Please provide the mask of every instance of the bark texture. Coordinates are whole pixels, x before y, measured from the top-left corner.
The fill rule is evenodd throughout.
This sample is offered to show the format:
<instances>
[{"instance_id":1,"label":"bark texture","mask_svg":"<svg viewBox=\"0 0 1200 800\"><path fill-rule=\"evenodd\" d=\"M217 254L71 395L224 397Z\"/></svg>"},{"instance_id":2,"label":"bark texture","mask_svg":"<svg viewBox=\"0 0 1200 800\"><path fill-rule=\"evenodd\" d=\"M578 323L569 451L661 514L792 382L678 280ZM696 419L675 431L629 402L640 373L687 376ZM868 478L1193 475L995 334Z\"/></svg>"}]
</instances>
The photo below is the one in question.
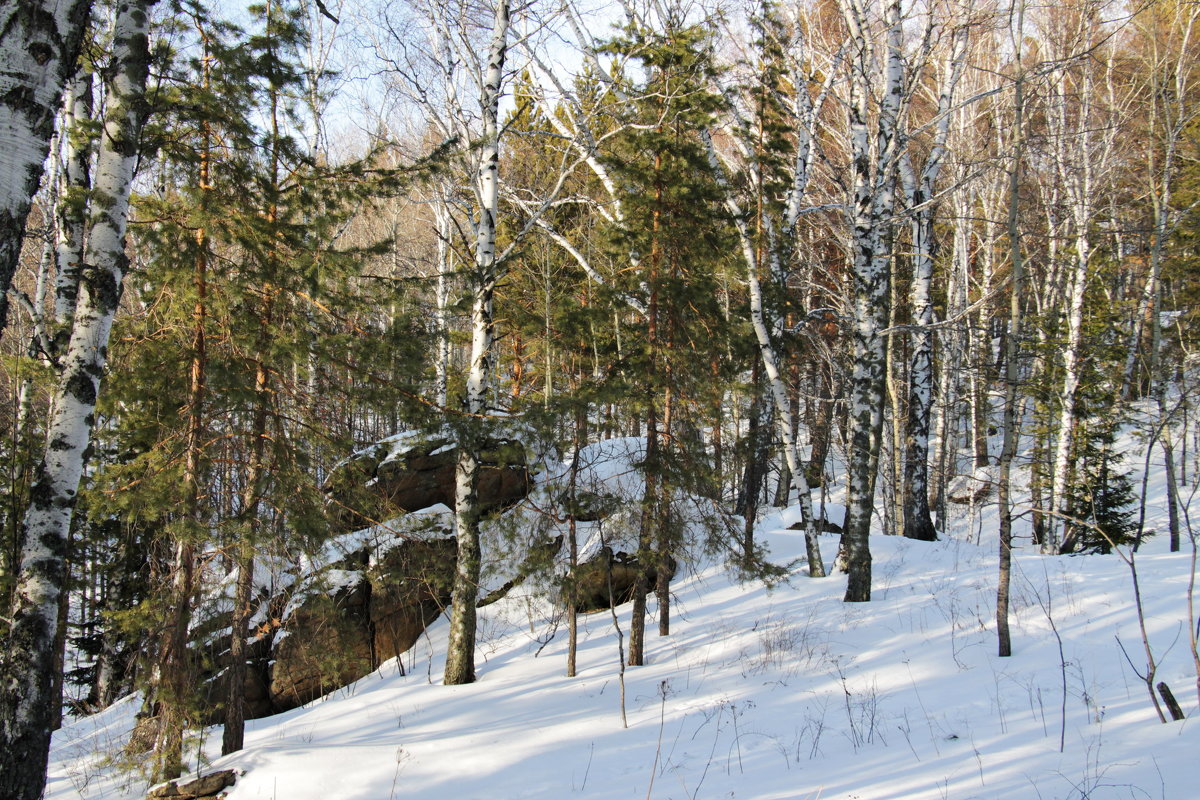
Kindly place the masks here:
<instances>
[{"instance_id":1,"label":"bark texture","mask_svg":"<svg viewBox=\"0 0 1200 800\"><path fill-rule=\"evenodd\" d=\"M883 86L873 145L868 104L876 72L865 4L857 0L845 0L842 13L852 36L849 115L852 163L853 194L850 209L852 260L852 371L849 381L849 418L846 521L842 538L842 564L848 575L846 602L869 602L871 593L871 559L869 537L883 420L886 356L885 329L888 321L891 272L890 219L894 208L897 154L900 144L897 125L902 102L904 69L900 50L901 20L899 1L890 0L886 8L887 45Z\"/></svg>"},{"instance_id":2,"label":"bark texture","mask_svg":"<svg viewBox=\"0 0 1200 800\"><path fill-rule=\"evenodd\" d=\"M908 422L905 434L907 457L905 466L907 491L905 499L903 534L908 538L931 541L937 538L929 506L929 446L934 377L933 370L933 338L930 328L934 321L933 299L935 191L945 154L956 87L964 65L967 46L967 27L961 27L955 34L954 45L942 69L942 85L939 95L934 141L918 177L906 154L900 163L900 172L908 205L912 245L913 274L910 294L914 327L909 381Z\"/></svg>"}]
</instances>

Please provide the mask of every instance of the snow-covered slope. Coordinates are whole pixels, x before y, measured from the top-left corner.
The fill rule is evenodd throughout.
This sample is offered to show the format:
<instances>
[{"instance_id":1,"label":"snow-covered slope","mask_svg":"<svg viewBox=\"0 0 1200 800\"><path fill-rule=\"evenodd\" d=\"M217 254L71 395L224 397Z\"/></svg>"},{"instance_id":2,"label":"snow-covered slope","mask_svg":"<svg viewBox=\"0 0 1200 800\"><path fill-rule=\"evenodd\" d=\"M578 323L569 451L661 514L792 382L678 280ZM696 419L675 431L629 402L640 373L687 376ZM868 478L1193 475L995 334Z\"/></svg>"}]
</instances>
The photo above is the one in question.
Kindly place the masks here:
<instances>
[{"instance_id":1,"label":"snow-covered slope","mask_svg":"<svg viewBox=\"0 0 1200 800\"><path fill-rule=\"evenodd\" d=\"M1192 553L1167 554L1165 535L1151 540L1136 557L1159 680L1167 681L1192 719L1161 725L1132 664L1145 667L1128 569L1117 556L1044 557L1028 546L1015 554L1013 586L1014 656L997 658L994 625L996 555L993 520L961 510L954 539L930 544L873 536L874 596L870 604L843 604L844 577L812 580L799 571L775 588L735 581L720 563L677 575L671 637L649 636L647 667L626 669L622 701L617 635L609 612L591 614L582 621L578 678L564 678L566 634L549 604L528 591L481 610L480 680L471 686L441 686L446 629L442 621L403 659L309 706L249 724L245 751L219 759L220 730L209 729L197 747L209 754L205 769L232 766L245 770L230 800L328 800L580 798L839 798L861 800L967 798L1144 798L1182 800L1200 797L1196 680L1188 645L1187 596ZM104 760L118 752L137 705L130 699L103 714L76 722L55 735L49 799L140 797L146 786ZM791 511L765 518L759 527L776 564L803 556L802 533L786 530ZM1150 527L1166 528L1157 501L1148 508ZM827 560L836 550L835 536L821 538ZM618 609L622 631L628 628L628 606Z\"/></svg>"}]
</instances>

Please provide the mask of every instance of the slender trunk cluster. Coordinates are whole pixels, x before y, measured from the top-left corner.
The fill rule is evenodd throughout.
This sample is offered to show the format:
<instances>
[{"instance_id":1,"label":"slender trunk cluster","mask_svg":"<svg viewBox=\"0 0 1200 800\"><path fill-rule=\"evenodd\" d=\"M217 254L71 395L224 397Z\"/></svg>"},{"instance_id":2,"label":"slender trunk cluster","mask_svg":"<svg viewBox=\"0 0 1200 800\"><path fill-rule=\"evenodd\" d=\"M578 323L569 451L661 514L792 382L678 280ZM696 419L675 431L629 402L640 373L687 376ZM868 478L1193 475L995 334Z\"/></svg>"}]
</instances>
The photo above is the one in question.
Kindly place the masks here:
<instances>
[{"instance_id":1,"label":"slender trunk cluster","mask_svg":"<svg viewBox=\"0 0 1200 800\"><path fill-rule=\"evenodd\" d=\"M38 189L53 133L55 117L64 86L74 73L90 15L92 0L61 2L35 0L30 2L8 3L0 10L0 333L7 323L8 294L19 259L32 198Z\"/></svg>"},{"instance_id":2,"label":"slender trunk cluster","mask_svg":"<svg viewBox=\"0 0 1200 800\"><path fill-rule=\"evenodd\" d=\"M909 377L908 422L906 432L906 488L903 533L908 538L933 541L937 538L929 507L929 480L928 476L931 411L933 402L933 338L931 329L934 319L933 301L935 192L946 151L957 84L965 66L968 36L965 24L954 33L954 44L942 67L942 85L939 93L935 133L931 148L919 176L914 173L909 154L905 152L900 161L900 175L909 210L913 270L910 301L914 319L912 354Z\"/></svg>"}]
</instances>

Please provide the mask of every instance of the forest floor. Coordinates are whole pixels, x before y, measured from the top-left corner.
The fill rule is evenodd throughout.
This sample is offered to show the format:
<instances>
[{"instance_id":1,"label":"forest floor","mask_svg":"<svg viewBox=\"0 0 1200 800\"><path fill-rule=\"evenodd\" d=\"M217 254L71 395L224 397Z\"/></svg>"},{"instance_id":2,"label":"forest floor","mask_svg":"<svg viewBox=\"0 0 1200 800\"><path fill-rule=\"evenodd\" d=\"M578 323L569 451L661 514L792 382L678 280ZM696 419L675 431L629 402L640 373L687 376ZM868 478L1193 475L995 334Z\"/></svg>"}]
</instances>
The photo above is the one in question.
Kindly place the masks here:
<instances>
[{"instance_id":1,"label":"forest floor","mask_svg":"<svg viewBox=\"0 0 1200 800\"><path fill-rule=\"evenodd\" d=\"M1160 679L1173 689L1190 720L1161 724L1140 676L1147 660L1136 616L1129 567L1117 556L1044 557L1024 538L1014 556L1012 591L1013 656L998 658L995 627L997 564L994 507L956 507L947 539L931 544L873 535L874 598L867 604L843 604L844 576L810 580L801 565L803 535L787 529L796 511L768 514L758 528L773 563L790 566L790 577L774 587L734 578L727 565L706 562L683 569L673 582L672 635L660 638L649 624L646 666L625 669L622 701L617 633L608 611L581 619L578 678L564 678L567 635L548 603L530 590L481 610L478 682L464 686L441 686L447 624L440 620L411 652L357 682L298 710L248 723L245 751L219 759L220 729L211 727L190 749L208 768L244 769L229 800L330 800L580 798L903 800L994 798L1180 800L1199 797L1197 678L1189 647L1187 594L1193 558L1185 530L1184 552L1168 553L1163 483L1151 479L1146 526L1159 532L1136 554L1147 628ZM115 766L138 702L130 697L100 715L73 721L55 735L47 797L51 800L140 797L147 788L137 772ZM838 539L822 536L825 560L833 559ZM626 644L629 609L618 609ZM1143 445L1128 440L1127 453L1143 452Z\"/></svg>"}]
</instances>

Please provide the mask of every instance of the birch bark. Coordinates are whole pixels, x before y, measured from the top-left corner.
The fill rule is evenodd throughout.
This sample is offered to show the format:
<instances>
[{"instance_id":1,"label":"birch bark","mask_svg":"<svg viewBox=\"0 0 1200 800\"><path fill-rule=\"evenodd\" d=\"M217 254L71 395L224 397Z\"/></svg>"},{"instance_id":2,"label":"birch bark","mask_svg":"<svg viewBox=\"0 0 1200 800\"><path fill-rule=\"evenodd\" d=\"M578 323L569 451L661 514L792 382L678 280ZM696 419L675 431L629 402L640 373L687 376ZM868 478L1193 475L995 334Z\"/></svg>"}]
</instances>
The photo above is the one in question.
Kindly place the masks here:
<instances>
[{"instance_id":1,"label":"birch bark","mask_svg":"<svg viewBox=\"0 0 1200 800\"><path fill-rule=\"evenodd\" d=\"M444 680L445 685L469 683L475 680L474 659L476 628L476 607L481 569L480 514L477 498L481 420L487 409L487 393L491 385L494 357L493 297L497 279L496 238L496 217L498 209L499 107L508 42L510 15L510 0L497 0L480 101L483 125L476 180L477 213L474 269L469 277L472 293L472 342L466 388L464 436L460 436L455 476L455 520L458 556L452 592L454 599Z\"/></svg>"},{"instance_id":2,"label":"birch bark","mask_svg":"<svg viewBox=\"0 0 1200 800\"><path fill-rule=\"evenodd\" d=\"M4 329L7 319L8 293L20 254L26 220L33 196L38 189L53 132L54 121L63 87L74 72L91 9L92 0L37 0L30 2L7 2L0 11L0 333Z\"/></svg>"},{"instance_id":3,"label":"birch bark","mask_svg":"<svg viewBox=\"0 0 1200 800\"><path fill-rule=\"evenodd\" d=\"M1022 291L1024 264L1019 222L1019 192L1024 145L1025 77L1021 63L1024 10L1023 2L1017 10L1015 32L1017 74L1014 87L1013 151L1009 179L1007 206L1007 220L1012 269L1008 326L1005 357L1005 388L1003 440L998 466L997 490L999 511L998 581L996 614L999 657L1011 657L1012 650L1009 620L1012 540L1011 468L1015 457L1020 425L1019 401L1017 395L1019 376L1018 354L1021 331Z\"/></svg>"},{"instance_id":4,"label":"birch bark","mask_svg":"<svg viewBox=\"0 0 1200 800\"><path fill-rule=\"evenodd\" d=\"M25 533L15 610L0 690L0 795L18 800L35 800L42 794L50 739L51 708L61 701L52 695L51 669L59 603L66 576L65 549L106 360L107 344L127 265L124 244L130 193L144 113L143 100L148 62L147 10L153 0L133 0L119 4L114 29L113 56L118 67L108 80L108 104L94 186L91 234L81 269L77 306L53 401L45 454L39 465L24 522Z\"/></svg>"},{"instance_id":5,"label":"birch bark","mask_svg":"<svg viewBox=\"0 0 1200 800\"><path fill-rule=\"evenodd\" d=\"M788 468L793 488L797 493L805 535L810 577L824 577L826 573L820 551L811 497L811 488L807 480L805 467L799 456L790 403L775 348L772 342L764 309L762 287L758 275L758 258L740 206L733 195L709 133L703 132L710 164L724 193L724 202L734 222L745 264L750 303L750 320L754 331L760 359L774 406L785 462ZM807 182L809 162L806 156L797 160L793 192L802 192Z\"/></svg>"},{"instance_id":6,"label":"birch bark","mask_svg":"<svg viewBox=\"0 0 1200 800\"><path fill-rule=\"evenodd\" d=\"M1074 256L1068 277L1066 318L1067 334L1063 350L1062 379L1058 394L1058 414L1052 475L1051 496L1055 513L1049 521L1043 551L1052 553L1068 552L1075 546L1063 523L1069 507L1068 487L1077 419L1077 404L1082 365L1084 303L1093 248L1091 229L1094 213L1095 176L1107 159L1107 154L1093 146L1095 84L1090 55L1075 80L1077 110L1068 118L1067 102L1069 73L1063 70L1057 77L1058 90L1057 105L1050 116L1056 121L1062 147L1056 165L1064 190L1073 231ZM1078 39L1081 49L1086 40L1083 34L1089 31L1093 12L1089 11L1080 22L1081 34Z\"/></svg>"},{"instance_id":7,"label":"birch bark","mask_svg":"<svg viewBox=\"0 0 1200 800\"><path fill-rule=\"evenodd\" d=\"M914 317L913 348L909 381L909 413L906 431L906 493L904 516L904 535L909 538L932 541L938 537L930 515L928 470L930 424L933 382L933 343L930 328L934 320L933 297L933 255L934 195L945 155L956 87L963 70L967 48L967 28L963 26L955 31L952 49L942 67L942 86L939 92L935 132L931 148L918 179L907 151L900 161L900 174L908 206L912 244L913 274L910 301Z\"/></svg>"},{"instance_id":8,"label":"birch bark","mask_svg":"<svg viewBox=\"0 0 1200 800\"><path fill-rule=\"evenodd\" d=\"M847 479L847 512L842 540L841 565L848 573L846 602L869 602L871 591L871 560L869 537L883 419L886 342L883 333L888 319L891 270L890 229L894 205L896 164L899 146L898 124L904 88L904 70L901 49L901 17L899 0L889 0L886 7L887 53L885 58L884 81L874 138L870 132L869 99L875 72L866 5L860 0L842 0L842 12L852 37L850 78L851 88L848 106L852 165L852 203L849 213L852 255L852 370L849 380L849 421Z\"/></svg>"},{"instance_id":9,"label":"birch bark","mask_svg":"<svg viewBox=\"0 0 1200 800\"><path fill-rule=\"evenodd\" d=\"M86 192L90 184L90 162L92 146L85 124L92 119L93 78L90 72L80 70L71 80L64 103L62 184L57 212L55 296L54 318L57 338L65 339L75 308L79 278L79 270L83 255L86 224L85 215L87 205Z\"/></svg>"}]
</instances>

